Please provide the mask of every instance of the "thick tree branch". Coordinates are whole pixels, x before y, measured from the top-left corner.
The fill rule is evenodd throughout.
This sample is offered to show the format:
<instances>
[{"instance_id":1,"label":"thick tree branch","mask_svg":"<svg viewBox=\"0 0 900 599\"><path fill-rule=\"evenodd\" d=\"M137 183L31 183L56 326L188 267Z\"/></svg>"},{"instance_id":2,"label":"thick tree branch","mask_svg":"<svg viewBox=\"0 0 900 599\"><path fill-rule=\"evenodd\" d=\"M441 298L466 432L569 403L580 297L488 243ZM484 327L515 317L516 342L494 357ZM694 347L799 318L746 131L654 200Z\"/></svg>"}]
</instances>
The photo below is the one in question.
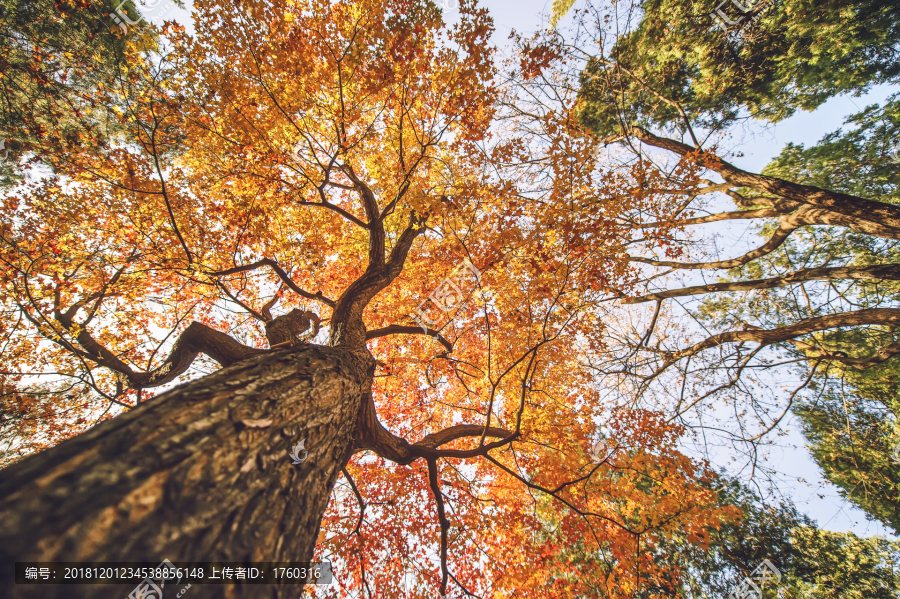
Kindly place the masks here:
<instances>
[{"instance_id":1,"label":"thick tree branch","mask_svg":"<svg viewBox=\"0 0 900 599\"><path fill-rule=\"evenodd\" d=\"M414 445L414 447L435 449L454 440L469 437L480 437L485 430L484 426L471 424L456 425L428 435ZM496 438L503 438L512 435L508 430L495 427L488 427L488 436Z\"/></svg>"},{"instance_id":2,"label":"thick tree branch","mask_svg":"<svg viewBox=\"0 0 900 599\"><path fill-rule=\"evenodd\" d=\"M890 308L873 308L806 319L785 327L769 330L730 331L711 336L689 348L677 351L665 353L666 364L671 364L685 357L697 354L701 351L727 343L740 342L753 342L765 345L789 341L798 337L818 331L842 327L870 325L900 325L900 309Z\"/></svg>"},{"instance_id":3,"label":"thick tree branch","mask_svg":"<svg viewBox=\"0 0 900 599\"><path fill-rule=\"evenodd\" d=\"M440 450L440 446L460 438L480 437L485 430L483 425L457 425L426 436L419 442L412 444L406 440L393 434L384 427L378 419L373 400L370 394L363 399L358 419L354 442L355 451L371 450L381 457L402 465L407 465L421 458L429 459L443 457L468 458L486 455L489 450L506 445L517 439L520 434L495 427L488 428L486 435L500 440L469 450Z\"/></svg>"},{"instance_id":4,"label":"thick tree branch","mask_svg":"<svg viewBox=\"0 0 900 599\"><path fill-rule=\"evenodd\" d=\"M381 231L381 259L371 260L364 274L350 285L337 301L332 315L331 328L331 342L332 346L364 347L366 339L366 331L362 316L365 308L374 296L388 286L401 272L408 253L416 237L425 231L422 220L412 213L409 224L398 238L387 260L384 259L383 226L379 220L371 224L370 250L379 237L376 230Z\"/></svg>"},{"instance_id":5,"label":"thick tree branch","mask_svg":"<svg viewBox=\"0 0 900 599\"><path fill-rule=\"evenodd\" d=\"M222 366L226 367L269 350L253 348L243 345L226 334L194 321L179 336L170 354L161 367L150 373L125 372L132 387L146 388L159 386L173 380L188 369L190 365L199 353L204 353Z\"/></svg>"},{"instance_id":6,"label":"thick tree branch","mask_svg":"<svg viewBox=\"0 0 900 599\"><path fill-rule=\"evenodd\" d=\"M729 182L767 192L791 200L829 210L851 218L870 222L893 229L900 235L900 206L893 205L838 192L834 192L811 186L794 183L770 176L747 172L714 156L714 161L707 161L707 166L718 173ZM632 126L629 130L629 134L650 145L668 150L683 156L696 152L696 148L677 141L657 136L640 127Z\"/></svg>"},{"instance_id":7,"label":"thick tree branch","mask_svg":"<svg viewBox=\"0 0 900 599\"><path fill-rule=\"evenodd\" d=\"M451 352L454 346L437 331L429 328L426 330L419 326L393 325L372 330L366 332L366 341L386 336L399 334L420 335L426 335L434 338L438 341L446 348L447 352Z\"/></svg>"},{"instance_id":8,"label":"thick tree branch","mask_svg":"<svg viewBox=\"0 0 900 599\"><path fill-rule=\"evenodd\" d=\"M862 267L838 267L803 269L787 275L765 279L710 284L657 292L623 300L623 304L634 304L652 301L660 301L668 298L689 296L716 292L761 290L782 287L806 281L819 280L900 280L900 265L877 265Z\"/></svg>"},{"instance_id":9,"label":"thick tree branch","mask_svg":"<svg viewBox=\"0 0 900 599\"><path fill-rule=\"evenodd\" d=\"M664 266L682 269L727 269L737 267L770 253L780 247L784 242L797 227L796 224L783 221L779 227L765 244L737 258L719 261L695 263L685 263L674 261L668 261L629 256L630 261L657 266Z\"/></svg>"}]
</instances>

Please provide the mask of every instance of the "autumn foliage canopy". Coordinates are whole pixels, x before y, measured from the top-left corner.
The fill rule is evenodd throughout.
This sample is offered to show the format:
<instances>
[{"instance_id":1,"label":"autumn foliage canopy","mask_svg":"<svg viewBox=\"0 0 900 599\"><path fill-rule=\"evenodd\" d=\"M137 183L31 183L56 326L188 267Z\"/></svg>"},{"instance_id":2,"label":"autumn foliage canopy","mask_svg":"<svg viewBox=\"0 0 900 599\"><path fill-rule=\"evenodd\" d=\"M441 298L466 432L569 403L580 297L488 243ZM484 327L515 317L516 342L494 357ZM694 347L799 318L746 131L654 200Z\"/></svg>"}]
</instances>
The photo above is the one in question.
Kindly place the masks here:
<instances>
[{"instance_id":1,"label":"autumn foliage canopy","mask_svg":"<svg viewBox=\"0 0 900 599\"><path fill-rule=\"evenodd\" d=\"M341 596L433 597L439 589L451 596L581 597L601 589L612 598L664 591L677 574L655 547L676 534L702 546L708 530L736 517L735 509L717 507L709 469L678 452L679 429L655 412L613 406L594 379L589 358L606 352L603 306L629 292L637 277L625 251L636 237L667 247L672 210L657 192L670 178L640 160L612 170L597 163L595 141L576 128L574 91L537 102L528 85L553 83L548 48L505 64L490 44L491 18L472 2L463 2L456 23L448 24L437 5L422 0L298 1L198 0L194 33L169 23L151 53L144 38L129 45L122 68L92 91L71 98L87 133L72 136L43 125L31 155L28 182L2 196L2 408L7 462L47 447L153 397L159 391L217 368L206 355L179 367L165 366L178 337L195 321L262 352L270 350L272 322L293 310L306 314L305 343L330 344L344 333L329 327L336 303L363 275L379 242L389 254L415 234L398 277L363 307L368 349L376 361L372 397L379 422L394 435L413 443L451 427L469 425L478 432L449 439L439 460L404 460L389 452L361 451L350 457L322 522L316 557L333 561L338 584L318 592ZM627 223L637 213L660 225L637 231ZM689 186L693 172L686 162L674 179Z\"/></svg>"}]
</instances>

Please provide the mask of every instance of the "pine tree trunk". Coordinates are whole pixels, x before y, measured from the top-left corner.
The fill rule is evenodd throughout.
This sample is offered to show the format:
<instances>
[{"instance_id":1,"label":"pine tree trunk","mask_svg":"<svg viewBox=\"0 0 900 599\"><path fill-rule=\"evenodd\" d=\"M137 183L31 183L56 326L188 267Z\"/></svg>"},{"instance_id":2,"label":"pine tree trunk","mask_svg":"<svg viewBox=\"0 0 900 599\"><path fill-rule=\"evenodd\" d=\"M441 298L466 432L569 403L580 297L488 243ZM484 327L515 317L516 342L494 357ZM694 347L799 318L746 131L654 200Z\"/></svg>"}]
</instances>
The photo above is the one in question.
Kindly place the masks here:
<instances>
[{"instance_id":1,"label":"pine tree trunk","mask_svg":"<svg viewBox=\"0 0 900 599\"><path fill-rule=\"evenodd\" d=\"M308 346L255 356L166 393L79 436L0 471L0 595L19 598L125 598L129 590L107 585L12 585L12 564L17 561L146 561L150 562L245 561L310 561L331 490L350 452L362 395L369 391L374 364L368 355L330 347ZM229 598L297 598L301 586L254 586L192 585L184 599ZM304 438L308 458L294 466L288 452Z\"/></svg>"}]
</instances>

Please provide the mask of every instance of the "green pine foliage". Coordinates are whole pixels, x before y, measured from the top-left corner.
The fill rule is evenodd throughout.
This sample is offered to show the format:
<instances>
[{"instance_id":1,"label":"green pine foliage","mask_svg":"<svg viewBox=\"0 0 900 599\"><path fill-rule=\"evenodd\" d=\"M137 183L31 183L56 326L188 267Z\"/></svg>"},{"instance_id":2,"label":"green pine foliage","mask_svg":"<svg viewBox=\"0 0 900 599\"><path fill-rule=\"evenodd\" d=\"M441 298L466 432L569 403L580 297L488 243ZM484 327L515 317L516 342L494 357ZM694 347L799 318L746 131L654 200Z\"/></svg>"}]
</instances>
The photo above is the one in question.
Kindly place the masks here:
<instances>
[{"instance_id":1,"label":"green pine foliage","mask_svg":"<svg viewBox=\"0 0 900 599\"><path fill-rule=\"evenodd\" d=\"M742 517L711 532L708 547L701 547L682 536L662 540L651 559L680 570L682 578L675 588L648 583L634 594L634 598L667 596L688 599L722 599L736 589L767 559L779 572L761 589L763 599L869 599L896 599L900 594L900 543L877 537L861 538L852 533L837 533L819 529L814 522L786 501L767 500L737 480L724 475L714 482L718 491L720 504L740 507ZM566 550L557 556L557 562L584 568L607 568L599 554L584 544L568 544ZM597 598L608 596L604 589L594 588L588 597Z\"/></svg>"},{"instance_id":2,"label":"green pine foliage","mask_svg":"<svg viewBox=\"0 0 900 599\"><path fill-rule=\"evenodd\" d=\"M795 558L787 577L795 597L814 597L818 599L895 599L900 596L900 543L877 537L862 538L850 533L838 533L801 526L791 532L791 543Z\"/></svg>"},{"instance_id":3,"label":"green pine foliage","mask_svg":"<svg viewBox=\"0 0 900 599\"><path fill-rule=\"evenodd\" d=\"M643 0L638 22L622 36L601 30L605 51L591 60L581 76L581 122L598 137L617 134L634 125L685 135L688 127L715 131L746 117L777 123L800 110L814 110L836 94L863 94L875 84L900 82L900 3L863 0L851 1L759 0L745 12L732 3L709 0L663 2ZM681 565L686 576L678 594L689 598L723 597L764 558L781 569L783 596L851 599L900 597L900 545L895 542L821 530L787 504L765 506L760 498L732 480L722 490L724 500L742 508L745 518L718 531L708 551L677 539L658 556ZM818 375L795 408L815 461L843 496L875 519L900 532L900 468L893 451L900 439L900 357L862 371L831 361L806 361L808 350L785 343L784 351L795 354L799 364L817 364ZM900 202L900 93L881 105L869 106L812 147L790 144L762 172L786 180L892 203ZM769 329L849 309L896 307L900 294L900 282L888 280L833 280L732 294L712 294L701 303L697 314L713 330L741 330L749 324ZM843 226L802 227L775 251L728 272L722 281L742 281L786 275L803 268L897 264L900 259L900 241L863 234ZM802 341L815 348L857 358L870 358L878 349L900 341L900 332L887 325L815 333ZM730 19L742 21L722 30L709 15L719 6ZM775 225L770 220L756 230L762 238L769 238ZM748 188L738 192L752 198Z\"/></svg>"},{"instance_id":4,"label":"green pine foliage","mask_svg":"<svg viewBox=\"0 0 900 599\"><path fill-rule=\"evenodd\" d=\"M802 403L795 411L802 421L804 433L813 456L826 478L840 489L841 495L865 512L870 519L878 520L900 534L900 455L895 455L894 448L900 446L900 429L897 425L897 417L900 413L900 361L894 359L862 372L848 368L836 383L828 385L821 396Z\"/></svg>"},{"instance_id":5,"label":"green pine foliage","mask_svg":"<svg viewBox=\"0 0 900 599\"><path fill-rule=\"evenodd\" d=\"M844 127L825 136L814 146L805 149L803 145L788 144L776 158L763 170L765 174L800 183L892 203L900 203L900 92L889 97L884 105L872 105L846 119Z\"/></svg>"},{"instance_id":6,"label":"green pine foliage","mask_svg":"<svg viewBox=\"0 0 900 599\"><path fill-rule=\"evenodd\" d=\"M675 104L679 104L694 127L714 128L745 115L775 123L792 115L798 109L813 110L834 95L847 92L862 94L873 84L896 81L900 75L900 3L887 0L826 1L796 0L758 0L749 13L743 13L731 2L720 7L730 20L743 19L723 32L710 15L721 0L645 0L641 3L642 19L628 34L612 39L605 57L592 60L582 74L583 124L602 137L620 131L623 124L684 130L684 121ZM618 63L623 70L607 63ZM739 3L750 6L752 0Z\"/></svg>"}]
</instances>

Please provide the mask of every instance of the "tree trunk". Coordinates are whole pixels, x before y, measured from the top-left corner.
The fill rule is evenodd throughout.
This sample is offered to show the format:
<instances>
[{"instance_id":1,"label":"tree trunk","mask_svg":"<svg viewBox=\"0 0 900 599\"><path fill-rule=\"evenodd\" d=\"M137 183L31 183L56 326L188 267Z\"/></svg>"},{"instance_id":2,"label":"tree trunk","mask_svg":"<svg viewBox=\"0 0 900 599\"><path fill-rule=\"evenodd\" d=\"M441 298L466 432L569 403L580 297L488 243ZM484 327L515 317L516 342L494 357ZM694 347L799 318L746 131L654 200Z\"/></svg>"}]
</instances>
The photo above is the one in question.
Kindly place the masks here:
<instances>
[{"instance_id":1,"label":"tree trunk","mask_svg":"<svg viewBox=\"0 0 900 599\"><path fill-rule=\"evenodd\" d=\"M362 395L370 390L374 364L368 354L330 347L306 346L258 355L179 387L59 445L0 471L0 596L28 598L125 598L129 591L108 585L13 585L12 566L15 561L145 561L149 562L246 561L310 561L331 490L350 453ZM300 585L193 585L184 599L227 598L297 598ZM304 439L308 458L294 466L288 452Z\"/></svg>"}]
</instances>

